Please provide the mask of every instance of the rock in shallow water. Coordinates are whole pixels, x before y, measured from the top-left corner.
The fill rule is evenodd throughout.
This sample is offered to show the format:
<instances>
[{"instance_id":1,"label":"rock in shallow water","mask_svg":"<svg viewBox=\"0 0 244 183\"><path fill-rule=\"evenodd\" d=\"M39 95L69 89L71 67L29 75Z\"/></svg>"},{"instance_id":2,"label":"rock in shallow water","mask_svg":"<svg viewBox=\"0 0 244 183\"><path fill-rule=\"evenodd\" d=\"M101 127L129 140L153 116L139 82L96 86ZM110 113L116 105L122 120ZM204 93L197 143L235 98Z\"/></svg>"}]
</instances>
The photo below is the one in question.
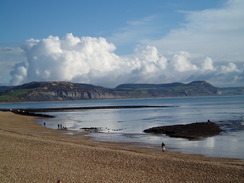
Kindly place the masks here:
<instances>
[{"instance_id":1,"label":"rock in shallow water","mask_svg":"<svg viewBox=\"0 0 244 183\"><path fill-rule=\"evenodd\" d=\"M196 140L198 139L212 136L217 135L223 131L217 124L209 121L210 122L199 122L183 125L182 125L162 126L150 128L143 131L143 132L148 133L163 134L167 135L171 137L186 138L190 140Z\"/></svg>"}]
</instances>

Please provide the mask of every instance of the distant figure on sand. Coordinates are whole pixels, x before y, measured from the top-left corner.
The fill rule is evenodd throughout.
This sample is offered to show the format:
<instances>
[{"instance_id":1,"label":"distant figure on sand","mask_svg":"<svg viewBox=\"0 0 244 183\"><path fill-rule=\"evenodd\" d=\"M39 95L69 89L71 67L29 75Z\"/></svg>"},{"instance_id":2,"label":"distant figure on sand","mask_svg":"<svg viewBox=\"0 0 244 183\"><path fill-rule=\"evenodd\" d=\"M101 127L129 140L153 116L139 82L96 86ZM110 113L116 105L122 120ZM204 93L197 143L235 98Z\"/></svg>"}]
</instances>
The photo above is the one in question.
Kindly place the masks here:
<instances>
[{"instance_id":1,"label":"distant figure on sand","mask_svg":"<svg viewBox=\"0 0 244 183\"><path fill-rule=\"evenodd\" d=\"M58 130L60 126L58 123L57 127L58 125Z\"/></svg>"},{"instance_id":2,"label":"distant figure on sand","mask_svg":"<svg viewBox=\"0 0 244 183\"><path fill-rule=\"evenodd\" d=\"M45 128L46 124L44 121L44 126Z\"/></svg>"},{"instance_id":3,"label":"distant figure on sand","mask_svg":"<svg viewBox=\"0 0 244 183\"><path fill-rule=\"evenodd\" d=\"M164 152L166 148L164 143L163 142L161 146L162 148L162 152Z\"/></svg>"}]
</instances>

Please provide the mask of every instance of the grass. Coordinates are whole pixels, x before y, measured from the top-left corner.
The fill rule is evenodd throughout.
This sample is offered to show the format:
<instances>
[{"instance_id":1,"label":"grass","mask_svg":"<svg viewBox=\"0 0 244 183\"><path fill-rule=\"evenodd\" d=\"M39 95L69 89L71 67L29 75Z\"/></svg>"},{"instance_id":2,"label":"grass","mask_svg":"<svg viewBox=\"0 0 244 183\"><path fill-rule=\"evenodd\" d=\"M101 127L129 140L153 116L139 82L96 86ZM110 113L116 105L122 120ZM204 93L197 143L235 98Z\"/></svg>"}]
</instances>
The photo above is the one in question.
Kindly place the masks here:
<instances>
[{"instance_id":1,"label":"grass","mask_svg":"<svg viewBox=\"0 0 244 183\"><path fill-rule=\"evenodd\" d=\"M28 89L20 89L18 90L14 90L14 91L12 90L6 93L0 95L0 102L6 102L8 101L12 98L17 97L21 95L25 94L30 90Z\"/></svg>"}]
</instances>

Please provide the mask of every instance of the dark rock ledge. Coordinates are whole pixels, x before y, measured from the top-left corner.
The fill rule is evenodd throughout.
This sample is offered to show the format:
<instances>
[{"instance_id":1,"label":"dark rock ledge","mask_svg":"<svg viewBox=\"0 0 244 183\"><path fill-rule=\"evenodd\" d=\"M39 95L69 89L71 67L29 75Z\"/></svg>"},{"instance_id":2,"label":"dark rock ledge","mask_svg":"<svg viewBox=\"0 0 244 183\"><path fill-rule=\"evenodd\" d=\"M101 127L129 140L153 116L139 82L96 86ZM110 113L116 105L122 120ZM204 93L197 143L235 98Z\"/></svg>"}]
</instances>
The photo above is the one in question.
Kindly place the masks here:
<instances>
[{"instance_id":1,"label":"dark rock ledge","mask_svg":"<svg viewBox=\"0 0 244 183\"><path fill-rule=\"evenodd\" d=\"M186 138L190 140L196 140L212 136L217 135L223 131L216 123L208 121L209 122L199 122L183 125L182 125L162 126L150 128L143 131L143 132L147 133L164 134L171 137L182 138Z\"/></svg>"}]
</instances>

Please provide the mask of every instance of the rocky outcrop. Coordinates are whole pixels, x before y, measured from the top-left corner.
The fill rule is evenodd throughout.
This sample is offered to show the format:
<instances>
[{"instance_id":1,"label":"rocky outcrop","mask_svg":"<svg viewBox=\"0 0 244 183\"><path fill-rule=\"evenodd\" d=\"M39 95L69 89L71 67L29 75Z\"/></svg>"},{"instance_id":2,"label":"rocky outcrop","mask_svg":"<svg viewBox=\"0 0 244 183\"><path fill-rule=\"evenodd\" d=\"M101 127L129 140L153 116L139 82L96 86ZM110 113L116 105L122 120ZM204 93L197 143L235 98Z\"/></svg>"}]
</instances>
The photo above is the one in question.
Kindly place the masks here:
<instances>
[{"instance_id":1,"label":"rocky outcrop","mask_svg":"<svg viewBox=\"0 0 244 183\"><path fill-rule=\"evenodd\" d=\"M209 122L202 122L194 123L183 125L179 125L165 126L155 127L144 130L145 134L146 133L165 134L171 137L186 138L190 140L194 140L198 139L212 136L217 135L221 132L223 131L218 125L212 122L208 121Z\"/></svg>"}]
</instances>

